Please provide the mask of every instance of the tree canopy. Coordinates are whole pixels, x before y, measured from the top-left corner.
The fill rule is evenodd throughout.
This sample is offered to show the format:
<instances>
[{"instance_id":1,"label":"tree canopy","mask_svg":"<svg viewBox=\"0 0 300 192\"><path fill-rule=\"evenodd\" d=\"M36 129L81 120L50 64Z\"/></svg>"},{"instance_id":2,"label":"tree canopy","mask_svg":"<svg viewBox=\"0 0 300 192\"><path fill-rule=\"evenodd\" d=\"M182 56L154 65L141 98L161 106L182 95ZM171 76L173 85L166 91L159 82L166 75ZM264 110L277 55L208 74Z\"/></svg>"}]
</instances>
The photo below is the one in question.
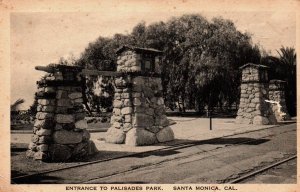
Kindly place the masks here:
<instances>
[{"instance_id":1,"label":"tree canopy","mask_svg":"<svg viewBox=\"0 0 300 192\"><path fill-rule=\"evenodd\" d=\"M212 108L217 107L221 109L228 109L239 100L240 72L238 68L248 62L259 63L261 59L261 54L258 46L253 44L249 34L238 31L233 22L219 17L208 20L203 16L196 14L191 14L172 18L165 22L158 22L148 25L144 22L138 23L129 35L117 34L110 38L99 37L96 41L89 44L76 64L88 68L102 70L116 70L116 57L115 50L124 44L141 47L149 47L158 49L164 52L161 69L162 73L163 92L166 106L172 109L178 108L182 111L189 109L194 109L201 111L205 107ZM90 106L97 106L100 101L96 99L98 96L91 89L87 91L89 98L89 102L94 104ZM91 87L98 79L90 76L86 83ZM106 86L110 89L109 93L112 93L111 86ZM109 85L109 80L105 80ZM107 97L109 100L113 97Z\"/></svg>"}]
</instances>

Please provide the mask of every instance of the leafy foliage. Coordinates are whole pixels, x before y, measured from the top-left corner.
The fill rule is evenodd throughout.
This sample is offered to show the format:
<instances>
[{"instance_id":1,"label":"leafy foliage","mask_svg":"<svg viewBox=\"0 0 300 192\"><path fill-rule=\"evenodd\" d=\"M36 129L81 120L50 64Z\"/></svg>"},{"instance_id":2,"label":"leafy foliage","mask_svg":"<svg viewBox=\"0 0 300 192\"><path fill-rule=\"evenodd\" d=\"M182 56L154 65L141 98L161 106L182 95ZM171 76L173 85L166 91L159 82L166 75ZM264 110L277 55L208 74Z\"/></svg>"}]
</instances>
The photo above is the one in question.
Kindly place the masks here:
<instances>
[{"instance_id":1,"label":"leafy foliage","mask_svg":"<svg viewBox=\"0 0 300 192\"><path fill-rule=\"evenodd\" d=\"M265 65L269 66L270 68L269 75L269 79L278 79L283 80L287 82L286 87L286 99L287 107L289 112L292 116L296 115L296 102L297 98L296 87L296 53L294 48L290 47L281 47L280 50L277 50L278 56L272 56L266 55L266 56L262 58L261 62Z\"/></svg>"},{"instance_id":2,"label":"leafy foliage","mask_svg":"<svg viewBox=\"0 0 300 192\"><path fill-rule=\"evenodd\" d=\"M10 109L11 107L11 111L17 111L20 109L18 109L20 105L24 103L26 101L23 99L17 99L12 105L11 103Z\"/></svg>"},{"instance_id":3,"label":"leafy foliage","mask_svg":"<svg viewBox=\"0 0 300 192\"><path fill-rule=\"evenodd\" d=\"M164 56L161 67L162 73L162 80L165 103L171 109L177 108L181 111L188 109L195 109L200 111L206 108L211 108L230 109L233 104L238 104L239 97L240 75L239 67L249 62L259 63L262 57L259 47L252 44L250 35L237 30L233 22L222 18L215 18L210 21L198 14L191 14L175 18L175 17L165 22L158 22L148 25L144 22L138 23L128 35L117 34L110 38L99 37L95 42L89 44L76 64L87 67L86 68L102 70L116 70L116 57L115 50L119 47L125 44L141 47L149 47L158 49L164 52ZM95 77L88 77L87 82L88 88L87 93L89 102L93 108L99 107L101 101L97 95L93 92L93 86L98 79ZM291 58L286 53L281 51L283 57L282 62L290 62ZM105 91L111 94L113 90L109 90L110 84ZM106 99L112 99L111 96Z\"/></svg>"}]
</instances>

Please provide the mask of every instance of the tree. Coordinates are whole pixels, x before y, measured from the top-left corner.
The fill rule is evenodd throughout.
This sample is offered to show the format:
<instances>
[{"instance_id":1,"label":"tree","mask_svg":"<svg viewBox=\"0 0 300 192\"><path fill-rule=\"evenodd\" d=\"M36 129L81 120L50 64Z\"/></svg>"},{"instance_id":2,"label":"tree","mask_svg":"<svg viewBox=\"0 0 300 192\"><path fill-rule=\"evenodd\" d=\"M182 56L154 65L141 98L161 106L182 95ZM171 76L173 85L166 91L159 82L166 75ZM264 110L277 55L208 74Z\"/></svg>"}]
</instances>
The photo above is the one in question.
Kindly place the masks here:
<instances>
[{"instance_id":1,"label":"tree","mask_svg":"<svg viewBox=\"0 0 300 192\"><path fill-rule=\"evenodd\" d=\"M19 106L25 102L25 100L23 99L17 99L12 105L11 103L10 109L11 107L11 112L14 112L19 111Z\"/></svg>"},{"instance_id":2,"label":"tree","mask_svg":"<svg viewBox=\"0 0 300 192\"><path fill-rule=\"evenodd\" d=\"M226 105L228 108L239 100L239 96L240 74L239 67L248 62L253 62L258 63L260 58L260 52L257 46L253 45L249 34L238 31L232 21L219 18L214 18L211 22L199 14L190 14L175 18L175 17L165 22L157 22L147 26L145 22L141 22L137 24L129 35L116 34L113 38L106 38L100 37L86 48L78 63L83 66L93 69L99 69L116 70L116 56L114 51L120 46L126 44L142 47L149 47L161 50L164 54L161 67L162 71L163 94L166 105L172 109L178 107L180 111L185 111L186 108L202 108L206 105L222 108ZM89 100L90 103L96 103L101 101L93 94L92 87L97 78L88 77L87 83ZM103 66L104 61L108 64Z\"/></svg>"}]
</instances>

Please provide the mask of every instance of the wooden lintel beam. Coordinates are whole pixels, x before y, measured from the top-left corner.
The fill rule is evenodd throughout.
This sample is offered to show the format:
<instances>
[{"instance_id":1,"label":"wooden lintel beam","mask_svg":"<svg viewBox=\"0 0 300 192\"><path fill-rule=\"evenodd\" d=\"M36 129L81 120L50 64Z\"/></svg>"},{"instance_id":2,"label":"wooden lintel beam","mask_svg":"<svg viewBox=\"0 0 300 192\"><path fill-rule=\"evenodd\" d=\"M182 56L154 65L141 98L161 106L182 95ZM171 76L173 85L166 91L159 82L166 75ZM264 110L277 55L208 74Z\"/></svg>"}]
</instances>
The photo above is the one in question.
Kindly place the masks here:
<instances>
[{"instance_id":1,"label":"wooden lintel beam","mask_svg":"<svg viewBox=\"0 0 300 192\"><path fill-rule=\"evenodd\" d=\"M46 66L36 66L35 69L37 70L46 72L51 73L54 71L52 67Z\"/></svg>"},{"instance_id":2,"label":"wooden lintel beam","mask_svg":"<svg viewBox=\"0 0 300 192\"><path fill-rule=\"evenodd\" d=\"M95 70L83 69L81 73L81 74L91 76L99 76L97 75L102 76L121 76L122 74L122 72L108 71L101 71Z\"/></svg>"}]
</instances>

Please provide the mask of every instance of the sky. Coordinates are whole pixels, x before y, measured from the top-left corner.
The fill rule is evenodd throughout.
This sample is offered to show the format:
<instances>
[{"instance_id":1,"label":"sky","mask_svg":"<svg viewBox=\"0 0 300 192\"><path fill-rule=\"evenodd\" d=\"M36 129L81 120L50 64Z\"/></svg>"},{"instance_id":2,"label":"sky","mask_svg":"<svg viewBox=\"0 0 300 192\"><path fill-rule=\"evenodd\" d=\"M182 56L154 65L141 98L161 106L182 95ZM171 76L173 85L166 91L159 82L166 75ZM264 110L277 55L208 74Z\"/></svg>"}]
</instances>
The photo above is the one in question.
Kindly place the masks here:
<instances>
[{"instance_id":1,"label":"sky","mask_svg":"<svg viewBox=\"0 0 300 192\"><path fill-rule=\"evenodd\" d=\"M87 46L89 42L95 41L99 36L110 37L117 33L130 33L133 27L140 21L144 21L148 24L160 21L165 21L174 16L179 18L182 14L197 13L211 19L218 16L232 20L235 24L238 30L252 34L253 43L257 43L272 54L276 56L276 51L282 46L296 47L296 15L292 12L198 12L192 9L188 10L164 11L161 8L150 12L146 10L142 11L133 10L123 11L117 11L113 15L110 10L90 13L86 12L76 12L28 13L12 13L10 18L11 40L11 103L20 98L25 99L25 103L21 106L21 109L27 109L33 102L34 94L37 88L36 83L45 72L37 71L33 68L38 65L44 66L50 63L56 62L62 57L67 57L72 54L78 58Z\"/></svg>"}]
</instances>

